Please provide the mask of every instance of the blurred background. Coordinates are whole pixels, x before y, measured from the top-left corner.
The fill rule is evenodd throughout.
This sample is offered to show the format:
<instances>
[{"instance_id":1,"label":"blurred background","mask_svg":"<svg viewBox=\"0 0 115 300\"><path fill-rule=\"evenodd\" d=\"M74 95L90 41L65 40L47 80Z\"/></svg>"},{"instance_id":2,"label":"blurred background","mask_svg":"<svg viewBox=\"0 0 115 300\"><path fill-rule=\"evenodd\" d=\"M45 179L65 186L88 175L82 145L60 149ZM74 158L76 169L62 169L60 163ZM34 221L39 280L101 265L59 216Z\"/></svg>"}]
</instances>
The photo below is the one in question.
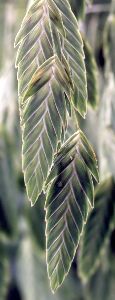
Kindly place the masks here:
<instances>
[{"instance_id":1,"label":"blurred background","mask_svg":"<svg viewBox=\"0 0 115 300\"><path fill-rule=\"evenodd\" d=\"M19 114L18 108L17 79L15 64L16 49L14 49L14 40L19 28L27 7L32 1L22 0L0 0L0 300L98 300L115 300L115 233L114 226L110 229L108 240L100 262L97 267L96 271L87 284L82 282L78 273L79 255L80 249L78 249L69 274L63 285L58 292L54 296L50 291L45 258L45 232L44 228L45 224L44 213L44 195L36 205L31 209L26 194L22 171L21 160L21 138ZM115 175L115 15L115 0L94 0L91 5L91 1L86 1L86 6L82 5L84 1L78 0L70 0L71 5L74 12L79 19L79 24L82 34L89 43L92 49L92 55L94 55L97 66L97 81L98 99L96 105L96 109L93 109L95 105L90 101L86 120L79 120L82 128L93 145L99 161L100 176L100 180L107 180L110 175L113 179ZM114 16L114 23L112 18Z\"/></svg>"}]
</instances>

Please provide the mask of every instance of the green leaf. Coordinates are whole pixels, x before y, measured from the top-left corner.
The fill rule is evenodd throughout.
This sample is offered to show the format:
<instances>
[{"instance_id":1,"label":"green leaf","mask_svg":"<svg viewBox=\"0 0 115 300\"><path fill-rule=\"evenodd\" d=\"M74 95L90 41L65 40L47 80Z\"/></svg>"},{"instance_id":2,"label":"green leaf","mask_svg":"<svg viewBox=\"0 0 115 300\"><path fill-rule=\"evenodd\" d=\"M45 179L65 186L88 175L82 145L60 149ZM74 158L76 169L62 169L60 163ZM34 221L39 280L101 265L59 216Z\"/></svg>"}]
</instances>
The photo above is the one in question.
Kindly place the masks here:
<instances>
[{"instance_id":1,"label":"green leaf","mask_svg":"<svg viewBox=\"0 0 115 300\"><path fill-rule=\"evenodd\" d=\"M79 272L82 279L87 280L91 277L94 273L101 259L101 254L104 247L110 231L113 222L114 212L115 200L114 202L115 196L115 186L112 178L108 178L107 180L100 184L96 191L95 198L95 207L92 212L91 212L86 225L84 229L83 239L81 245L81 251L79 259Z\"/></svg>"},{"instance_id":2,"label":"green leaf","mask_svg":"<svg viewBox=\"0 0 115 300\"><path fill-rule=\"evenodd\" d=\"M67 123L66 115L66 111L71 111L70 104L73 101L74 106L83 116L86 111L86 103L87 99L86 94L86 76L84 60L83 43L79 31L77 21L71 10L68 1L50 0L42 1L35 1L28 11L22 23L21 28L16 38L15 45L19 45L16 61L18 68L19 96L20 112L22 128L23 150L23 166L24 176L28 197L33 205L41 193L44 189L45 182L48 176L52 166L55 154L61 143L63 142ZM72 98L73 93L77 96ZM67 100L69 104L67 106Z\"/></svg>"},{"instance_id":3,"label":"green leaf","mask_svg":"<svg viewBox=\"0 0 115 300\"><path fill-rule=\"evenodd\" d=\"M30 8L25 17L23 21L19 32L17 35L15 42L16 47L19 43L19 48L17 54L16 62L16 66L18 66L18 77L19 95L23 96L33 75L42 63L52 56L56 52L61 60L63 53L66 58L69 64L75 89L73 100L73 103L75 107L80 113L84 118L86 112L87 94L86 73L84 61L83 42L78 28L78 24L76 19L67 0L63 1L55 0L40 1L36 0Z\"/></svg>"},{"instance_id":4,"label":"green leaf","mask_svg":"<svg viewBox=\"0 0 115 300\"><path fill-rule=\"evenodd\" d=\"M72 79L74 84L74 95L72 98L72 102L74 106L83 117L85 117L87 109L87 88L86 71L84 61L84 57L83 44L81 36L79 30L77 20L71 10L71 8L67 0L64 1L54 0L54 2L56 6L59 10L62 20L65 34L63 33L62 32L57 24L54 18L54 23L61 34L60 38L62 41L62 52L66 58L69 64L71 72Z\"/></svg>"},{"instance_id":5,"label":"green leaf","mask_svg":"<svg viewBox=\"0 0 115 300\"><path fill-rule=\"evenodd\" d=\"M60 164L61 159L65 159L65 157L68 153L67 161L66 159L66 165L68 166L72 159L72 156L75 151L76 143L78 143L78 144L80 155L84 161L86 165L87 166L97 182L99 181L99 176L98 172L96 156L92 148L83 132L80 130L77 131L79 132L74 133L62 147L57 156L55 160L54 166L52 168L51 173L50 173L46 182L46 186L47 185L54 179L58 176L58 175ZM73 158L74 160L74 157Z\"/></svg>"},{"instance_id":6,"label":"green leaf","mask_svg":"<svg viewBox=\"0 0 115 300\"><path fill-rule=\"evenodd\" d=\"M88 42L85 38L84 41L84 45L85 61L86 69L87 79L88 97L88 103L94 110L97 107L98 103L98 96L97 79L97 68L94 56L91 48Z\"/></svg>"},{"instance_id":7,"label":"green leaf","mask_svg":"<svg viewBox=\"0 0 115 300\"><path fill-rule=\"evenodd\" d=\"M33 4L23 21L21 28L16 38L15 45L20 44L17 55L16 64L18 67L19 93L19 95L23 93L27 87L32 76L41 64L47 59L53 55L55 46L58 42L58 49L60 46L60 53L63 53L67 59L69 64L72 71L72 76L75 86L75 93L76 97L73 98L74 104L78 111L82 114L86 113L86 102L87 98L86 79L84 59L83 45L81 37L79 31L77 21L72 12L69 4L67 0L63 2L58 0L47 0L44 4L43 0L41 2L37 1ZM61 36L58 36L58 32L61 32ZM57 31L54 30L56 26ZM55 36L53 35L54 31L55 31ZM42 21L42 27L40 25ZM47 14L45 15L46 10ZM80 103L83 102L83 105Z\"/></svg>"},{"instance_id":8,"label":"green leaf","mask_svg":"<svg viewBox=\"0 0 115 300\"><path fill-rule=\"evenodd\" d=\"M19 95L23 95L23 94L26 90L27 89L33 75L37 70L42 63L53 55L53 47L51 35L49 14L47 8L47 2L36 0L27 12L24 18L20 29L17 35L15 42L16 47L19 43L19 48L17 53L16 62L16 66L18 66L18 85Z\"/></svg>"},{"instance_id":9,"label":"green leaf","mask_svg":"<svg viewBox=\"0 0 115 300\"><path fill-rule=\"evenodd\" d=\"M45 182L50 171L52 164L54 156L57 150L58 144L61 139L62 133L62 128L65 130L67 122L66 117L66 113L65 100L63 91L65 90L68 95L70 86L69 77L66 70L62 68L62 66L58 58L55 56L45 62L38 70L34 76L24 97L23 102L23 108L21 111L21 115L23 143L23 158L22 156L23 165L24 177L28 196L32 204L34 204L43 190Z\"/></svg>"},{"instance_id":10,"label":"green leaf","mask_svg":"<svg viewBox=\"0 0 115 300\"><path fill-rule=\"evenodd\" d=\"M50 280L51 287L53 292L62 284L69 270L76 251L83 228L83 227L86 222L89 209L89 204L92 208L94 204L93 199L93 185L91 175L92 174L98 181L97 162L93 152L85 137L80 130L69 139L67 141L61 149L55 159L54 165L47 181L47 184L52 181L49 188L45 206L46 210L46 236L47 258L47 263L48 273ZM89 149L89 154L86 150ZM83 152L84 154L85 160L83 157ZM81 151L81 146L82 148L82 154Z\"/></svg>"}]
</instances>

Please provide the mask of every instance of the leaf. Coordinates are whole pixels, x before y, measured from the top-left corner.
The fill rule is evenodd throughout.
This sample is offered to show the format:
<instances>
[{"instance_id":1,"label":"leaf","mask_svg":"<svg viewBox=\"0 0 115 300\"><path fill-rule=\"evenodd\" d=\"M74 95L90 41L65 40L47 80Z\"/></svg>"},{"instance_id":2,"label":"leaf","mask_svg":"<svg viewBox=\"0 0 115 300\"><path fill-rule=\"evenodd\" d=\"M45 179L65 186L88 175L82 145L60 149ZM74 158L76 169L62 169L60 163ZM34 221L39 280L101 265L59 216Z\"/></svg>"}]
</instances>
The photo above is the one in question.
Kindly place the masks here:
<instances>
[{"instance_id":1,"label":"leaf","mask_svg":"<svg viewBox=\"0 0 115 300\"><path fill-rule=\"evenodd\" d=\"M44 1L44 0L40 1L36 0L27 12L15 41L15 47L19 44L19 48L17 54L16 62L16 66L18 66L18 77L19 95L23 96L23 94L28 87L28 85L33 75L42 63L51 57L52 57L55 52L60 56L59 59L64 54L69 64L72 73L72 77L75 87L75 91L73 99L73 103L75 107L80 113L84 117L86 113L87 92L86 79L86 73L84 61L83 43L78 27L77 20L72 12L68 1L51 0Z\"/></svg>"},{"instance_id":2,"label":"leaf","mask_svg":"<svg viewBox=\"0 0 115 300\"><path fill-rule=\"evenodd\" d=\"M46 210L46 237L47 259L47 263L48 273L50 280L51 287L53 292L62 284L69 270L76 251L83 228L83 227L86 222L89 209L89 204L92 208L94 204L93 199L93 186L91 173L98 181L97 161L91 147L82 132L79 131L70 138L67 141L61 149L55 159L54 165L47 181L47 185L50 181L50 186L48 189L48 193L45 206Z\"/></svg>"},{"instance_id":3,"label":"leaf","mask_svg":"<svg viewBox=\"0 0 115 300\"><path fill-rule=\"evenodd\" d=\"M84 41L84 45L85 61L86 69L87 79L88 97L88 103L94 110L97 107L98 103L98 96L97 79L97 68L94 56L91 48L88 42L85 38Z\"/></svg>"},{"instance_id":4,"label":"leaf","mask_svg":"<svg viewBox=\"0 0 115 300\"><path fill-rule=\"evenodd\" d=\"M97 182L99 181L99 176L98 172L96 156L92 148L83 132L80 130L79 130L71 136L62 147L57 156L55 160L54 166L53 166L48 178L46 182L46 186L47 185L54 179L58 176L58 172L59 172L58 168L60 167L60 162L62 158L63 160L68 153L67 167L73 158L74 159L72 156L75 151L76 143L78 143L79 149L80 154L86 165L87 166Z\"/></svg>"},{"instance_id":5,"label":"leaf","mask_svg":"<svg viewBox=\"0 0 115 300\"><path fill-rule=\"evenodd\" d=\"M77 20L71 10L71 8L67 0L64 1L54 0L55 5L58 9L62 19L64 31L62 32L57 24L54 18L54 23L57 27L61 34L60 38L62 41L62 52L66 58L69 64L71 72L72 79L74 84L74 95L72 98L72 102L74 106L83 117L85 117L87 109L87 88L86 71L84 61L84 57L83 44L81 36L79 31L78 26Z\"/></svg>"},{"instance_id":6,"label":"leaf","mask_svg":"<svg viewBox=\"0 0 115 300\"><path fill-rule=\"evenodd\" d=\"M81 251L79 259L79 272L82 279L87 280L93 275L101 259L101 254L110 231L113 220L114 214L114 209L115 201L114 203L115 193L115 186L112 178L108 178L107 180L100 184L96 191L95 198L95 207L92 212L91 212L86 225L84 229L84 232L81 247Z\"/></svg>"},{"instance_id":7,"label":"leaf","mask_svg":"<svg viewBox=\"0 0 115 300\"><path fill-rule=\"evenodd\" d=\"M42 63L53 55L53 46L51 37L50 24L49 14L47 8L47 1L43 1L36 0L27 12L24 18L20 29L16 37L15 44L16 47L19 43L19 48L17 53L16 62L16 66L18 66L18 85L19 95L23 95L23 94L27 89L33 75L37 70Z\"/></svg>"},{"instance_id":8,"label":"leaf","mask_svg":"<svg viewBox=\"0 0 115 300\"><path fill-rule=\"evenodd\" d=\"M77 21L72 12L68 1L49 0L45 1L35 1L28 11L22 23L21 28L16 38L15 45L19 45L16 62L16 66L18 66L19 100L22 129L23 147L23 163L24 177L28 196L32 204L35 204L38 197L44 189L44 185L53 163L54 156L64 138L67 122L66 115L66 111L70 109L69 105L66 107L67 100L70 104L72 98L77 110L84 114L84 104L86 112L86 79L83 46L82 39L79 32ZM71 96L75 89L76 98Z\"/></svg>"},{"instance_id":9,"label":"leaf","mask_svg":"<svg viewBox=\"0 0 115 300\"><path fill-rule=\"evenodd\" d=\"M67 123L66 118L66 113L65 100L63 91L65 90L68 95L69 91L69 87L70 85L69 78L66 71L63 69L61 64L58 58L55 56L45 62L38 70L34 76L26 93L23 99L24 103L21 115L22 123L23 149L23 158L22 156L23 165L24 177L28 196L32 204L35 204L44 187L44 185L51 168L54 156L57 150L58 144L61 139L62 133L62 127L65 131L65 128ZM27 99L31 96L31 98Z\"/></svg>"}]
</instances>

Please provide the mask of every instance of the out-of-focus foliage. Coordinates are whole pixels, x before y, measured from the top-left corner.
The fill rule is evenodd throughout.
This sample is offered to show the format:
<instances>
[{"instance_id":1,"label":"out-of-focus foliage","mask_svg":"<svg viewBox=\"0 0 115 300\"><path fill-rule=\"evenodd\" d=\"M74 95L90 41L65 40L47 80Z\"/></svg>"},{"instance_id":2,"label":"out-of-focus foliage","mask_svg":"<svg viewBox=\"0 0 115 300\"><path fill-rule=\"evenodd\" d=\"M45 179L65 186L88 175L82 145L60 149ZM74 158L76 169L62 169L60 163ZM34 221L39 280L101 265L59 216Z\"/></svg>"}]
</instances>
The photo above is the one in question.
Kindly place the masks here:
<instances>
[{"instance_id":1,"label":"out-of-focus foliage","mask_svg":"<svg viewBox=\"0 0 115 300\"><path fill-rule=\"evenodd\" d=\"M17 222L17 208L16 197L17 191L16 182L14 176L12 161L12 151L11 144L9 140L9 138L3 129L1 129L0 136L0 175L1 173L0 180L0 216L1 214L0 223L0 230L6 231L7 234L10 235L16 234Z\"/></svg>"},{"instance_id":2,"label":"out-of-focus foliage","mask_svg":"<svg viewBox=\"0 0 115 300\"><path fill-rule=\"evenodd\" d=\"M97 78L98 74L97 72L97 68L93 53L92 54L92 50L88 42L84 38L84 51L85 55L86 69L87 79L88 97L88 103L94 110L97 107L98 103L98 95Z\"/></svg>"},{"instance_id":3,"label":"out-of-focus foliage","mask_svg":"<svg viewBox=\"0 0 115 300\"><path fill-rule=\"evenodd\" d=\"M108 18L106 22L106 25L104 31L104 39L105 43L104 46L105 56L107 59L109 63L110 61L110 66L113 72L113 73L115 77L115 11L113 10Z\"/></svg>"},{"instance_id":4,"label":"out-of-focus foliage","mask_svg":"<svg viewBox=\"0 0 115 300\"><path fill-rule=\"evenodd\" d=\"M1 232L0 235L0 298L1 300L5 300L6 298L6 297L8 290L10 278L10 264L8 254L7 242L5 237Z\"/></svg>"},{"instance_id":5,"label":"out-of-focus foliage","mask_svg":"<svg viewBox=\"0 0 115 300\"><path fill-rule=\"evenodd\" d=\"M39 202L38 200L34 207L31 208L28 204L28 206L26 210L27 217L29 221L29 224L32 236L35 240L36 246L39 240L39 248L43 251L45 251L45 213L44 206L46 198L44 194L42 193L39 197Z\"/></svg>"},{"instance_id":6,"label":"out-of-focus foliage","mask_svg":"<svg viewBox=\"0 0 115 300\"><path fill-rule=\"evenodd\" d=\"M95 199L95 205L94 210L90 213L87 224L86 225L84 229L82 246L81 247L81 252L79 262L79 272L83 280L88 280L95 271L101 259L101 255L104 248L106 242L110 235L111 229L114 225L115 203L115 186L114 182L112 178L109 178L99 185L97 189L96 188Z\"/></svg>"},{"instance_id":7,"label":"out-of-focus foliage","mask_svg":"<svg viewBox=\"0 0 115 300\"><path fill-rule=\"evenodd\" d=\"M82 1L76 0L71 0L68 2L70 2L72 9L74 13L77 17L78 18L80 18L84 17L85 9L85 0L80 0Z\"/></svg>"},{"instance_id":8,"label":"out-of-focus foliage","mask_svg":"<svg viewBox=\"0 0 115 300\"><path fill-rule=\"evenodd\" d=\"M80 245L73 262L71 272L56 295L52 295L50 291L47 275L45 253L45 232L44 225L45 213L44 208L45 196L41 197L34 207L30 208L28 204L21 167L21 141L19 125L16 75L14 65L15 53L13 47L15 36L25 12L28 1L6 1L0 0L0 300L44 300L48 299L65 300L114 300L115 294L115 217L111 220L110 215L111 209L107 211L107 220L114 221L107 232L107 239L104 246L94 274L88 278L86 271L87 284L78 279L79 263L81 259L82 253ZM99 99L96 113L88 107L88 114L85 121L80 121L82 129L86 132L89 139L94 145L99 160L100 170L100 181L104 180L108 184L104 185L100 182L98 189L98 194L103 195L102 200L100 195L99 199L100 207L106 204L106 200L110 197L110 201L108 200L108 207L113 205L114 197L111 197L111 189L109 185L109 178L115 178L115 75L115 68L114 55L115 51L114 26L114 0L111 9L111 0L106 0L102 1L98 0L93 1L93 6L87 1L71 0L71 5L73 10L79 19L79 25L86 42L88 42L94 54L98 69L97 83L99 92ZM99 235L99 226L102 221L101 212L96 219L97 224L91 229L92 243L88 242L85 257L88 250L88 258L91 272L93 266L91 262L94 246L96 242L95 235L103 241L108 222L105 219L104 228L104 235ZM67 137L74 133L72 126L76 127L75 118L69 123ZM86 230L90 221L90 216L97 211L96 204L97 200L95 200L95 207L89 217ZM91 103L95 100L92 94ZM104 192L107 188L107 192L104 198ZM90 54L88 60L92 61ZM81 243L83 246L84 240Z\"/></svg>"},{"instance_id":9,"label":"out-of-focus foliage","mask_svg":"<svg viewBox=\"0 0 115 300\"><path fill-rule=\"evenodd\" d=\"M86 287L87 292L87 296L86 299L88 300L92 300L92 299L96 300L97 299L101 300L103 299L110 300L114 300L115 294L115 230L114 230L110 232L108 242L103 250L103 255L101 259L100 265L95 273L91 278L89 282Z\"/></svg>"}]
</instances>

